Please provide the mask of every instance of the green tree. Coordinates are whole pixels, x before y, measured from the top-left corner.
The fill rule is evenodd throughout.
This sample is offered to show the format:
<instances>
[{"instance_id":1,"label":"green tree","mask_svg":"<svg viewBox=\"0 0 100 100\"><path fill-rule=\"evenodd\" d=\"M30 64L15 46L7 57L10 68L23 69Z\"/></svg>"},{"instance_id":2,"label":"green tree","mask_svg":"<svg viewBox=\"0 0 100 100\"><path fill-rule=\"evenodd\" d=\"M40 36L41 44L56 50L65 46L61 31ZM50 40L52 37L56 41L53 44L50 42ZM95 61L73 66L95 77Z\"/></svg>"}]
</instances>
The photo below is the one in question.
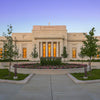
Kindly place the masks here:
<instances>
[{"instance_id":1,"label":"green tree","mask_svg":"<svg viewBox=\"0 0 100 100\"><path fill-rule=\"evenodd\" d=\"M83 42L84 45L82 49L81 47L81 52L83 52L88 58L89 56L89 66L91 72L91 63L92 57L96 56L98 53L98 48L97 50L98 46L97 44L98 40L96 37L94 37L95 28L94 27L90 30L89 34L86 34L84 33L86 40L84 41Z\"/></svg>"},{"instance_id":2,"label":"green tree","mask_svg":"<svg viewBox=\"0 0 100 100\"><path fill-rule=\"evenodd\" d=\"M19 50L16 44L16 37L14 41L15 41L14 49L15 51L14 50L15 55L15 57L14 55L15 60L19 60L17 59L21 57L21 54L19 54ZM18 62L17 61L17 63L18 63Z\"/></svg>"},{"instance_id":3,"label":"green tree","mask_svg":"<svg viewBox=\"0 0 100 100\"><path fill-rule=\"evenodd\" d=\"M36 49L36 45L35 43L34 48L31 54L32 58L37 58L38 57L38 53Z\"/></svg>"},{"instance_id":4,"label":"green tree","mask_svg":"<svg viewBox=\"0 0 100 100\"><path fill-rule=\"evenodd\" d=\"M63 48L63 54L61 55L64 59L64 63L65 62L65 58L69 57L68 56L65 45Z\"/></svg>"},{"instance_id":5,"label":"green tree","mask_svg":"<svg viewBox=\"0 0 100 100\"><path fill-rule=\"evenodd\" d=\"M8 33L3 35L5 36L5 40L3 40L4 45L3 46L3 59L5 59L9 60L9 75L10 77L11 64L14 57L14 56L18 55L18 52L14 49L15 47L13 43L13 39L11 35L12 33L12 26L10 25L8 25L8 30L7 28Z\"/></svg>"},{"instance_id":6,"label":"green tree","mask_svg":"<svg viewBox=\"0 0 100 100\"><path fill-rule=\"evenodd\" d=\"M82 65L83 63L83 58L86 56L82 50L80 50L82 51L78 54L81 59L82 57ZM80 48L83 49L83 48L84 47Z\"/></svg>"}]
</instances>

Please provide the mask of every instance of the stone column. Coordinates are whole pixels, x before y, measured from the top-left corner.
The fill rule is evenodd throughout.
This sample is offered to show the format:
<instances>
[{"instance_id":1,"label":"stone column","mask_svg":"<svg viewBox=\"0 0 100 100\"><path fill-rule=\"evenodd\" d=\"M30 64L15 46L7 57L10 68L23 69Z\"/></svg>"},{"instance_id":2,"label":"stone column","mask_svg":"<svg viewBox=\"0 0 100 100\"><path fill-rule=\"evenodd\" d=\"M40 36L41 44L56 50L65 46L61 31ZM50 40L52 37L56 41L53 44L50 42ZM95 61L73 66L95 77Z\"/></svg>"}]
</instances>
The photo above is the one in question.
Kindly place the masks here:
<instances>
[{"instance_id":1,"label":"stone column","mask_svg":"<svg viewBox=\"0 0 100 100\"><path fill-rule=\"evenodd\" d=\"M63 39L60 44L60 57L63 52L63 45L64 47L63 43Z\"/></svg>"},{"instance_id":2,"label":"stone column","mask_svg":"<svg viewBox=\"0 0 100 100\"><path fill-rule=\"evenodd\" d=\"M56 42L56 57L58 57L58 42Z\"/></svg>"},{"instance_id":3,"label":"stone column","mask_svg":"<svg viewBox=\"0 0 100 100\"><path fill-rule=\"evenodd\" d=\"M20 58L23 59L23 48L21 43L20 46L20 51L19 49L21 56Z\"/></svg>"},{"instance_id":4,"label":"stone column","mask_svg":"<svg viewBox=\"0 0 100 100\"><path fill-rule=\"evenodd\" d=\"M39 59L41 56L41 42L39 42Z\"/></svg>"},{"instance_id":5,"label":"stone column","mask_svg":"<svg viewBox=\"0 0 100 100\"><path fill-rule=\"evenodd\" d=\"M36 47L38 54L39 54L39 41L37 41L36 46ZM37 60L38 58L39 60L39 55L38 56Z\"/></svg>"},{"instance_id":6,"label":"stone column","mask_svg":"<svg viewBox=\"0 0 100 100\"><path fill-rule=\"evenodd\" d=\"M53 57L53 42L51 42L51 57Z\"/></svg>"}]
</instances>

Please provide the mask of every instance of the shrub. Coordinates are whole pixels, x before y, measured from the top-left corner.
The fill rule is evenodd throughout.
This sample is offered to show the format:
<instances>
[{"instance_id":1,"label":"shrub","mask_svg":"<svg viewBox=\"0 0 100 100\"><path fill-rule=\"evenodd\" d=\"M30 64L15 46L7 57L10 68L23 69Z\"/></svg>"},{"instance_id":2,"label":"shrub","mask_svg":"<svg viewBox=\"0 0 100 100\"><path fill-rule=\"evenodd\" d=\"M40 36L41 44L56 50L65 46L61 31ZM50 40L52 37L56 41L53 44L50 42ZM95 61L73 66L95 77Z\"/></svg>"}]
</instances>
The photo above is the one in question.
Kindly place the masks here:
<instances>
[{"instance_id":1,"label":"shrub","mask_svg":"<svg viewBox=\"0 0 100 100\"><path fill-rule=\"evenodd\" d=\"M54 66L58 65L61 65L61 57L41 57L40 60L40 65L44 66L47 65L56 65Z\"/></svg>"},{"instance_id":2,"label":"shrub","mask_svg":"<svg viewBox=\"0 0 100 100\"><path fill-rule=\"evenodd\" d=\"M83 61L84 62L88 62L90 60L72 60L72 59L69 61L75 62L79 62ZM91 62L100 62L100 59L92 59Z\"/></svg>"},{"instance_id":3,"label":"shrub","mask_svg":"<svg viewBox=\"0 0 100 100\"><path fill-rule=\"evenodd\" d=\"M11 59L12 62L25 62L30 60L13 60ZM5 59L5 60L0 59L0 62L9 62L10 60L9 59Z\"/></svg>"}]
</instances>

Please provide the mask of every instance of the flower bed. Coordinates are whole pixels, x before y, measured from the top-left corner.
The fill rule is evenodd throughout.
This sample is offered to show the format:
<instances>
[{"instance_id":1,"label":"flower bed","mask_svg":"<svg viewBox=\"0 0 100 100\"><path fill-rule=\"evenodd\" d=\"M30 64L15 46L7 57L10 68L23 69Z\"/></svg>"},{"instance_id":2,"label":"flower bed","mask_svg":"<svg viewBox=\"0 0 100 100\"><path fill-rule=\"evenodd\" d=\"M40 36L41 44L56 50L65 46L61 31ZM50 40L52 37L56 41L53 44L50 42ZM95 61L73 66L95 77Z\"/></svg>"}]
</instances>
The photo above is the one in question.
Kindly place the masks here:
<instances>
[{"instance_id":1,"label":"flower bed","mask_svg":"<svg viewBox=\"0 0 100 100\"><path fill-rule=\"evenodd\" d=\"M12 67L20 68L24 68L37 69L61 69L74 68L80 68L87 67L87 65L85 64L69 64L67 63L63 65L64 64L57 66L59 65L55 66L49 66L51 65L47 66L42 66L38 63L33 64L33 63L28 64L30 63L26 64L28 63L24 64L16 64Z\"/></svg>"}]
</instances>

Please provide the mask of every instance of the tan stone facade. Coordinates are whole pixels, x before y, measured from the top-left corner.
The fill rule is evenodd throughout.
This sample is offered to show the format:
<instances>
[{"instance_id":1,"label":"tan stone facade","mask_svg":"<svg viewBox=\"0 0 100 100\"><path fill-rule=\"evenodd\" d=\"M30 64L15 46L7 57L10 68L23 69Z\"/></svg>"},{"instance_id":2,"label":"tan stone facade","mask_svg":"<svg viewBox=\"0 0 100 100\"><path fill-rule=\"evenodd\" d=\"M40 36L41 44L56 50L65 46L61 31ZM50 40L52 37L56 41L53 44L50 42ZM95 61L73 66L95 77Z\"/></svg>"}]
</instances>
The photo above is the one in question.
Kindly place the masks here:
<instances>
[{"instance_id":1,"label":"tan stone facade","mask_svg":"<svg viewBox=\"0 0 100 100\"><path fill-rule=\"evenodd\" d=\"M66 28L67 27L63 25L61 26L33 26L33 28L32 33L12 33L12 36L15 41L16 39L16 44L19 49L19 52L21 55L20 59L27 60L25 59L34 60L36 59L34 59L30 56L32 51L33 51L34 46L35 44L38 52L38 56L39 54L38 58L36 60L39 60L39 58L44 56L45 57L61 57L61 55L63 52L63 46L66 46L68 54L69 55L67 59L65 60L76 59L81 59L78 55L83 44L82 41L86 39L85 38L83 34L84 33L68 33ZM0 48L3 48L3 44L4 43L0 42ZM0 40L4 39L4 37L0 37ZM100 36L96 37L100 40ZM98 43L100 46L100 41ZM87 59L86 57L85 59Z\"/></svg>"}]
</instances>

